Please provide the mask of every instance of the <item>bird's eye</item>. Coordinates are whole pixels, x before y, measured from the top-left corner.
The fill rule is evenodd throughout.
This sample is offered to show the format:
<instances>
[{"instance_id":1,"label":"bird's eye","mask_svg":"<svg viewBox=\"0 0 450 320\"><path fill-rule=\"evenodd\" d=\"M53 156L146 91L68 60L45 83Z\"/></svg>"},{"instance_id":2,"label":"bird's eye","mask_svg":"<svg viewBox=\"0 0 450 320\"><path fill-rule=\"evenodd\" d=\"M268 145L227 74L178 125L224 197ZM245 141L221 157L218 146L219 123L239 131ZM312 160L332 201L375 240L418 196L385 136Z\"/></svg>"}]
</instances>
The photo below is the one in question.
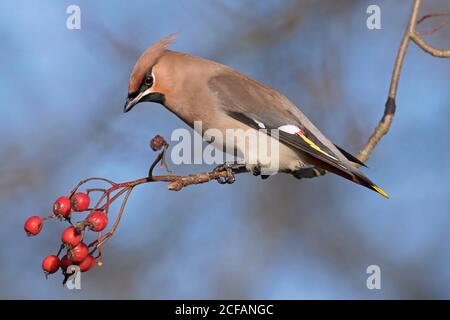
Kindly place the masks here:
<instances>
[{"instance_id":1,"label":"bird's eye","mask_svg":"<svg viewBox=\"0 0 450 320\"><path fill-rule=\"evenodd\" d=\"M144 84L147 86L151 87L153 83L153 78L150 74L149 76L146 76L144 80Z\"/></svg>"}]
</instances>

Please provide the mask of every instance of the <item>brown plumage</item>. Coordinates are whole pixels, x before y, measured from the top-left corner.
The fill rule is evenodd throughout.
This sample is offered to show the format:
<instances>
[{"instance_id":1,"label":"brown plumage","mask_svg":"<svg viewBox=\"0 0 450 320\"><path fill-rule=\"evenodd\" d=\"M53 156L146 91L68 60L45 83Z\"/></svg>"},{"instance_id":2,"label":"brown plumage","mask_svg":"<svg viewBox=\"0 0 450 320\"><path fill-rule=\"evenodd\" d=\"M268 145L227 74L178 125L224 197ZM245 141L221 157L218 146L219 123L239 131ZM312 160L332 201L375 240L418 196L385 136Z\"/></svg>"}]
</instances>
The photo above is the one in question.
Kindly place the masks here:
<instances>
[{"instance_id":1,"label":"brown plumage","mask_svg":"<svg viewBox=\"0 0 450 320\"><path fill-rule=\"evenodd\" d=\"M157 61L160 56L164 53L168 44L175 40L176 36L175 34L172 34L159 41L150 47L140 56L135 65L130 76L129 84L128 88L128 92L134 92L138 90L142 82L142 80L149 67L153 66Z\"/></svg>"},{"instance_id":2,"label":"brown plumage","mask_svg":"<svg viewBox=\"0 0 450 320\"><path fill-rule=\"evenodd\" d=\"M154 44L141 55L132 71L128 88L128 98L124 108L125 113L138 103L145 101L160 103L193 128L194 121L202 121L202 134L207 133L209 129L216 129L223 133L228 129L239 129L252 131L263 129L267 130L276 129L278 133L278 139L271 134L272 143L276 142L279 150L277 154L270 153L270 159L277 159L278 167L277 171L291 173L296 177L310 177L314 167L335 173L347 179L367 187L387 197L386 193L379 188L359 171L354 164L359 161L349 153L336 146L320 132L309 119L282 94L233 69L213 61L166 49L167 45L176 37L171 35ZM214 141L215 145L231 153L237 151L243 158L248 169L258 172L267 167L268 163L263 161L256 148L247 146L241 148L234 146L230 147L228 142L219 138ZM255 163L248 160L253 156L258 159Z\"/></svg>"}]
</instances>

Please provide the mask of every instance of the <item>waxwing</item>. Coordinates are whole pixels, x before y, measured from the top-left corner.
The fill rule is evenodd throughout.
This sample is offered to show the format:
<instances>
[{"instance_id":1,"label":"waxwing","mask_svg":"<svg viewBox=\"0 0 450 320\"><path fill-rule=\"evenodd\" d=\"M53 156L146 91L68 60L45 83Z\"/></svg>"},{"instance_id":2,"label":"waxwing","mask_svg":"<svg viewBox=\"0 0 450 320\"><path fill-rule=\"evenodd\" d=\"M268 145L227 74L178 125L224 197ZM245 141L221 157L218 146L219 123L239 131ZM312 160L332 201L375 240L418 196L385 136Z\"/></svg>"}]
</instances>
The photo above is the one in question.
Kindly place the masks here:
<instances>
[{"instance_id":1,"label":"waxwing","mask_svg":"<svg viewBox=\"0 0 450 320\"><path fill-rule=\"evenodd\" d=\"M166 49L167 45L176 37L172 34L149 47L138 59L129 78L128 95L124 108L124 113L129 111L137 104L144 101L160 103L191 127L197 122L201 122L202 135L211 130L223 133L222 138L212 140L215 146L225 151L238 153L248 170L268 176L262 173L266 168L273 165L273 159L277 158L276 172L289 173L298 178L313 177L324 171L331 172L375 191L388 199L387 194L370 180L357 168L364 164L349 153L334 144L320 132L312 122L291 102L282 94L231 68L216 62L187 54ZM233 139L233 147L229 147L230 142L224 138L228 129L236 132L263 131L265 137L270 137L271 143L278 142L276 152L269 152L269 162L260 157L257 148L249 147L241 148L236 146Z\"/></svg>"}]
</instances>

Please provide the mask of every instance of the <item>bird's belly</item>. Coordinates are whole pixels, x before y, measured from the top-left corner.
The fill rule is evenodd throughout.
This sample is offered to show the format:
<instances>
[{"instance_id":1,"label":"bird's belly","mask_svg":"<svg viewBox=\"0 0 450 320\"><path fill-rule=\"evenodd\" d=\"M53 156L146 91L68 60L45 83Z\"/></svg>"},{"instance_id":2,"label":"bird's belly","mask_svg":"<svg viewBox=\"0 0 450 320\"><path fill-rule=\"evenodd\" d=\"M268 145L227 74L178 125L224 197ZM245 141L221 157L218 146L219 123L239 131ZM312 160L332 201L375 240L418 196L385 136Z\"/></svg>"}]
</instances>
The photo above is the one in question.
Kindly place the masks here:
<instances>
[{"instance_id":1,"label":"bird's belly","mask_svg":"<svg viewBox=\"0 0 450 320\"><path fill-rule=\"evenodd\" d=\"M205 134L205 138L216 148L223 151L227 154L227 162L235 161L239 163L244 163L249 170L253 170L257 168L261 170L263 174L272 174L278 172L288 172L295 171L308 164L303 161L300 153L292 149L275 139L257 130L252 129L244 131L234 130L228 134L212 135Z\"/></svg>"}]
</instances>

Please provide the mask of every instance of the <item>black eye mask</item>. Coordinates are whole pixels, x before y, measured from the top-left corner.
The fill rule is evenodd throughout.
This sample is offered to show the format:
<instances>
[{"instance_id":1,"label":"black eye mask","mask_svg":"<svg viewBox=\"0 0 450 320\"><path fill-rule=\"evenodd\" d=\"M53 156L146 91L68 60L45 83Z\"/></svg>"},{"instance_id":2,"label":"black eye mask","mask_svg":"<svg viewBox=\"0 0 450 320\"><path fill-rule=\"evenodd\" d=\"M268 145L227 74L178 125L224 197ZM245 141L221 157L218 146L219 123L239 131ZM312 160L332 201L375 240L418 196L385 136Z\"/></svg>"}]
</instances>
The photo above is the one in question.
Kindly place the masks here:
<instances>
[{"instance_id":1,"label":"black eye mask","mask_svg":"<svg viewBox=\"0 0 450 320\"><path fill-rule=\"evenodd\" d=\"M143 79L140 87L139 92L142 92L148 89L149 88L151 88L154 82L154 80L152 74L152 69L149 69L146 73L144 78Z\"/></svg>"},{"instance_id":2,"label":"black eye mask","mask_svg":"<svg viewBox=\"0 0 450 320\"><path fill-rule=\"evenodd\" d=\"M133 99L140 93L145 91L153 85L154 81L152 74L152 69L151 69L147 71L141 83L140 89L138 91L134 92L128 94L128 99L132 100Z\"/></svg>"}]
</instances>

